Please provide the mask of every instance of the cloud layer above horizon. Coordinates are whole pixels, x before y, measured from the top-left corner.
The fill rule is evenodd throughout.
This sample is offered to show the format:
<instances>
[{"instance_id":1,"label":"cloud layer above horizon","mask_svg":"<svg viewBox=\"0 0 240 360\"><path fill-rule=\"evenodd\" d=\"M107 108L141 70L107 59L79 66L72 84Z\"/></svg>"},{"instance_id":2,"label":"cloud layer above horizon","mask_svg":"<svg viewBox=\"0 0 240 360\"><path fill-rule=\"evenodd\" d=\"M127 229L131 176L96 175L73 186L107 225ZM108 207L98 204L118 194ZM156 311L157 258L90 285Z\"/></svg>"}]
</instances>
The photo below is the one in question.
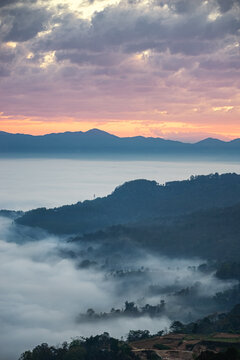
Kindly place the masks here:
<instances>
[{"instance_id":1,"label":"cloud layer above horizon","mask_svg":"<svg viewBox=\"0 0 240 360\"><path fill-rule=\"evenodd\" d=\"M92 0L73 1L67 0L1 0L0 8L0 130L15 132L42 133L54 131L75 130L86 130L92 127L98 127L121 136L138 134L192 140L208 136L223 138L232 138L240 136L239 114L240 110L240 0L230 0Z\"/></svg>"}]
</instances>

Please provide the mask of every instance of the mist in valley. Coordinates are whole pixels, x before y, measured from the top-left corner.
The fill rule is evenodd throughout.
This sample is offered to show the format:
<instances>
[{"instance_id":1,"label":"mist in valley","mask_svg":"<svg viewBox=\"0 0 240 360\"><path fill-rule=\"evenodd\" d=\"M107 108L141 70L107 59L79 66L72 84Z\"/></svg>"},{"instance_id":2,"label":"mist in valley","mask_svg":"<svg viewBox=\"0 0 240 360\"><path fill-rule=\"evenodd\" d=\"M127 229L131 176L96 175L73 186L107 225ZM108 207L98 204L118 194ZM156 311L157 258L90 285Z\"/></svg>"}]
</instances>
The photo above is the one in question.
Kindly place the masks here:
<instances>
[{"instance_id":1,"label":"mist in valley","mask_svg":"<svg viewBox=\"0 0 240 360\"><path fill-rule=\"evenodd\" d=\"M229 172L239 172L239 162L209 161L202 159L194 159L194 161L183 161L165 158L161 160L156 159L155 161L148 159L146 161L140 160L127 161L123 158L115 159L109 158L108 160L78 159L18 158L0 158L0 165L1 169L0 176L0 209L29 210L38 207L52 207L70 204L96 197L106 196L113 191L115 187L127 181L142 178L150 180L155 180L161 184L167 181L182 180L188 178L192 175Z\"/></svg>"},{"instance_id":2,"label":"mist in valley","mask_svg":"<svg viewBox=\"0 0 240 360\"><path fill-rule=\"evenodd\" d=\"M153 335L160 331L168 331L172 321L177 320L188 323L216 311L225 311L226 307L216 301L216 294L232 288L238 282L234 280L220 280L215 275L215 270L201 271L200 265L207 261L203 258L188 258L168 257L141 246L128 237L103 241L97 237L92 240L76 241L75 236L59 236L51 235L43 230L16 224L12 218L0 217L0 317L1 321L0 340L0 358L6 360L17 360L22 352L44 342L57 345L76 337L100 334L106 331L115 337L126 339L129 330L148 329ZM238 171L238 163L189 162L145 161L126 162L69 160L53 159L1 159L2 172L0 177L1 193L0 209L14 209L25 210L40 206L57 206L108 194L118 185L128 180L139 178L154 179L160 183L168 181L187 178L193 174L206 174L211 172Z\"/></svg>"},{"instance_id":3,"label":"mist in valley","mask_svg":"<svg viewBox=\"0 0 240 360\"><path fill-rule=\"evenodd\" d=\"M122 246L109 246L98 241L79 243L73 242L71 238L53 236L42 231L17 225L10 219L0 217L0 258L1 286L0 302L1 334L0 338L1 358L8 360L16 360L23 351L43 342L57 344L78 336L88 336L108 332L114 337L125 338L130 330L147 329L154 333L162 330L167 332L173 320L192 321L218 308L213 299L215 293L231 288L236 283L232 281L223 281L216 278L213 272L203 273L197 269L199 264L203 263L205 259L180 259L157 256L126 241ZM153 315L140 311L146 304L156 306L162 302L161 312ZM127 302L133 302L139 313L124 310ZM190 289L190 296L181 296L181 290ZM93 310L97 318L86 315L89 309ZM116 316L112 316L113 309L121 311Z\"/></svg>"}]
</instances>

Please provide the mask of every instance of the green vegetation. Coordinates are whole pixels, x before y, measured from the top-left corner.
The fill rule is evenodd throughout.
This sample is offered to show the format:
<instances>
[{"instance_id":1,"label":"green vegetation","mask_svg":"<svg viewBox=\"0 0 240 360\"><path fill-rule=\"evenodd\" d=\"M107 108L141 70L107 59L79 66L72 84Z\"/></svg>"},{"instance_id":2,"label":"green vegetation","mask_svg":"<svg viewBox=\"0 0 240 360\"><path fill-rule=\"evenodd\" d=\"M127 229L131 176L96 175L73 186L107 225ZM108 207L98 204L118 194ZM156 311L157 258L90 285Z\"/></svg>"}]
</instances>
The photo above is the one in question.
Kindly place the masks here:
<instances>
[{"instance_id":1,"label":"green vegetation","mask_svg":"<svg viewBox=\"0 0 240 360\"><path fill-rule=\"evenodd\" d=\"M176 338L172 336L172 347L169 341L169 335L167 335L168 344L164 344L165 339L162 330L152 336L148 330L130 330L126 342L111 338L108 333L88 338L78 338L69 343L63 343L62 346L56 347L45 344L38 345L31 351L27 351L22 354L19 360L140 360L139 355L144 355L146 360L156 360L160 358L154 350L176 350L176 346L186 344L186 349L192 352L195 345L202 345L210 349L222 348L222 352L218 353L210 351L204 351L195 359L200 360L240 360L239 354L240 344L239 337L230 336L229 332L235 333L240 332L240 304L233 308L233 310L226 314L215 314L207 317L196 322L184 325L178 321L174 322L171 327L171 334L180 332L183 334L180 342L176 345ZM138 342L139 352L133 352L129 343ZM217 333L227 333L224 338L224 334L217 336ZM149 347L148 339L151 343L151 347L147 348L146 343ZM162 336L161 341L158 336ZM193 340L197 342L189 343Z\"/></svg>"},{"instance_id":2,"label":"green vegetation","mask_svg":"<svg viewBox=\"0 0 240 360\"><path fill-rule=\"evenodd\" d=\"M151 336L149 330L130 330L128 334L127 339L128 342L132 342L142 340L151 338Z\"/></svg>"},{"instance_id":3,"label":"green vegetation","mask_svg":"<svg viewBox=\"0 0 240 360\"><path fill-rule=\"evenodd\" d=\"M118 309L112 308L110 312L109 313L103 312L105 313L96 313L93 309L89 308L85 314L81 314L77 317L78 322L85 322L101 320L108 320L119 317L140 317L146 315L152 317L157 317L162 315L164 311L165 307L165 301L161 300L159 304L155 305L151 305L147 304L142 307L138 307L134 302L130 302L126 301L123 309Z\"/></svg>"},{"instance_id":4,"label":"green vegetation","mask_svg":"<svg viewBox=\"0 0 240 360\"><path fill-rule=\"evenodd\" d=\"M213 174L206 176L192 176L189 180L169 182L164 185L159 185L155 181L139 180L128 182L119 187L109 196L68 206L52 209L41 208L27 212L16 220L19 224L42 228L54 233L83 233L97 231L113 225L133 223L160 218L162 222L169 223L173 217L200 210L230 206L240 202L240 175L234 174ZM203 240L205 231L203 228ZM191 230L191 223L188 229ZM180 233L180 241L182 237Z\"/></svg>"},{"instance_id":5,"label":"green vegetation","mask_svg":"<svg viewBox=\"0 0 240 360\"><path fill-rule=\"evenodd\" d=\"M31 351L27 351L22 354L19 360L137 360L140 358L132 352L130 347L124 342L110 337L108 333L104 333L104 334L97 336L84 339L84 338L77 339L73 340L70 344L64 343L59 347L50 346L47 344L42 344L37 346Z\"/></svg>"},{"instance_id":6,"label":"green vegetation","mask_svg":"<svg viewBox=\"0 0 240 360\"><path fill-rule=\"evenodd\" d=\"M216 275L218 278L226 280L227 279L235 279L240 280L240 263L238 262L231 262L227 261L229 262L224 262L219 265L217 269Z\"/></svg>"},{"instance_id":7,"label":"green vegetation","mask_svg":"<svg viewBox=\"0 0 240 360\"><path fill-rule=\"evenodd\" d=\"M141 180L129 182L119 187L110 195L104 198L48 210L44 208L28 212L14 221L20 224L40 227L56 233L78 234L71 237L70 241L84 243L87 249L84 256L90 257L81 261L77 266L82 269L101 266L99 259L105 259L101 268L106 269L109 255L113 257L114 251L121 254L130 253L131 244L134 251L139 248L151 253L179 257L202 257L207 259L207 264L203 264L194 270L209 273L216 272L216 277L226 280L231 279L240 280L240 265L239 261L240 245L240 175L232 174L219 175L214 174L207 176L198 176L186 181L166 183L164 186L152 181ZM210 305L210 309L228 311L231 307L236 306L228 313L216 313L187 324L177 321L173 322L170 329L172 333L190 334L186 339L199 339L211 346L211 343L223 343L224 347L235 345L240 347L239 340L231 337L226 338L214 337L212 333L240 333L240 284L236 285L229 289L210 296L200 297L196 283L183 289L172 289L169 293L183 304L191 304L198 301L202 307ZM105 334L85 339L81 338L56 348L43 344L30 351L24 352L20 360L124 360L139 359L126 342L116 340ZM155 305L137 306L134 302L126 301L123 309L112 309L103 313L98 313L93 309L88 309L86 313L78 316L77 321L84 322L113 319L119 317L162 316L166 309L164 300ZM123 281L133 279L141 285L148 280L148 268L122 269L109 268L109 275L125 284ZM197 360L239 360L239 354L234 349L217 355L208 351ZM127 338L128 342L140 341L154 337L148 330L130 330ZM145 349L145 358L151 360L159 359L154 351ZM148 288L151 294L161 294L157 285L148 283ZM156 343L153 349L160 350L169 350L168 345ZM92 256L95 244L101 256ZM124 249L125 240L128 245Z\"/></svg>"},{"instance_id":8,"label":"green vegetation","mask_svg":"<svg viewBox=\"0 0 240 360\"><path fill-rule=\"evenodd\" d=\"M173 322L170 328L171 332L175 333L198 334L209 334L217 332L240 333L240 304L238 304L228 313L214 314L206 317L195 322L190 323L185 325L178 321Z\"/></svg>"},{"instance_id":9,"label":"green vegetation","mask_svg":"<svg viewBox=\"0 0 240 360\"><path fill-rule=\"evenodd\" d=\"M22 211L5 210L4 210L0 210L0 216L2 217L6 217L12 219L17 219L19 217L24 215L24 212Z\"/></svg>"},{"instance_id":10,"label":"green vegetation","mask_svg":"<svg viewBox=\"0 0 240 360\"><path fill-rule=\"evenodd\" d=\"M239 259L240 247L240 203L231 207L200 211L190 214L169 219L157 219L140 224L131 225L119 225L113 227L80 237L76 237L74 241L87 242L114 243L116 246L122 242L122 239L126 238L136 246L145 248L156 253L164 254L170 256L191 258L197 256L210 260L216 260L221 263L226 262L224 267L217 272L217 276L224 278L238 278L238 267L237 263ZM202 267L200 271L214 271L214 266ZM226 264L231 268L231 264L236 264L228 271Z\"/></svg>"},{"instance_id":11,"label":"green vegetation","mask_svg":"<svg viewBox=\"0 0 240 360\"><path fill-rule=\"evenodd\" d=\"M228 309L240 302L240 284L238 284L229 289L222 292L219 292L215 294L214 299L216 303L217 304L223 307Z\"/></svg>"}]
</instances>

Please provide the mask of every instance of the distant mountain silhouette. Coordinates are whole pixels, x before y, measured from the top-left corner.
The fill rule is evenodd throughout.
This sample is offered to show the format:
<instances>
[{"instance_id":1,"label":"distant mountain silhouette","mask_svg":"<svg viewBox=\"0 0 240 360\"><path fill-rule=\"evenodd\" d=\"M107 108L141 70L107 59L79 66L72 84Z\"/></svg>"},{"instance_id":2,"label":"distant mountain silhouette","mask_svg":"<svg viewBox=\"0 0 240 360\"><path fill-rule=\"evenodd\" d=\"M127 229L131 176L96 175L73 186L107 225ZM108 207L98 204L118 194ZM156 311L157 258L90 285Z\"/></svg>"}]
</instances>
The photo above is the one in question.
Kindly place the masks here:
<instances>
[{"instance_id":1,"label":"distant mountain silhouette","mask_svg":"<svg viewBox=\"0 0 240 360\"><path fill-rule=\"evenodd\" d=\"M225 146L223 145L227 143L223 141L215 138L207 138L205 139L204 139L196 143L195 145L200 146Z\"/></svg>"},{"instance_id":2,"label":"distant mountain silhouette","mask_svg":"<svg viewBox=\"0 0 240 360\"><path fill-rule=\"evenodd\" d=\"M21 134L13 134L5 132L0 132L0 156L9 155L20 154L33 155L37 154L50 155L82 155L93 154L97 155L104 154L125 154L136 155L140 154L153 155L184 155L193 156L195 155L214 156L218 155L223 156L240 156L240 139L236 139L232 141L227 142L216 139L209 138L193 144L159 138L137 136L135 137L119 137L97 129L92 129L85 132L76 132L54 133L40 136L36 136Z\"/></svg>"},{"instance_id":3,"label":"distant mountain silhouette","mask_svg":"<svg viewBox=\"0 0 240 360\"><path fill-rule=\"evenodd\" d=\"M54 233L62 234L67 233L77 233L92 232L114 225L141 222L150 219L159 218L166 219L204 209L224 207L233 205L240 202L240 175L234 174L226 174L222 175L214 174L206 176L201 176L193 177L189 180L169 182L164 185L159 185L154 181L140 180L130 181L115 189L113 193L108 196L78 203L74 205L70 205L52 209L41 208L27 212L16 220L19 224L42 228Z\"/></svg>"}]
</instances>

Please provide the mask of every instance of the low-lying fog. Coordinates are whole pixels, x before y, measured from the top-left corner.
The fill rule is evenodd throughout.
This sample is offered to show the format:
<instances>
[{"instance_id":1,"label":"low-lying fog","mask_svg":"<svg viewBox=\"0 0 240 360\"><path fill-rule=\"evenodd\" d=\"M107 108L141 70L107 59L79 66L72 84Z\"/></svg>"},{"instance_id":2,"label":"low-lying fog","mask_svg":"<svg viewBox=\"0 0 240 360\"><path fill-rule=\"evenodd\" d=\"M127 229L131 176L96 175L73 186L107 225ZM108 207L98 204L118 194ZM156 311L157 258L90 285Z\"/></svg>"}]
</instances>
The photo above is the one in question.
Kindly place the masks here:
<instances>
[{"instance_id":1,"label":"low-lying fog","mask_svg":"<svg viewBox=\"0 0 240 360\"><path fill-rule=\"evenodd\" d=\"M101 244L73 244L68 242L63 238L59 238L14 225L10 219L0 218L0 317L1 321L0 336L0 358L6 360L16 360L22 352L44 342L51 344L58 344L73 337L94 335L106 331L116 337L126 336L130 329L147 329L154 333L168 328L173 320L190 321L209 313L214 307L212 298L216 292L222 291L232 286L234 282L224 282L216 279L212 273L204 274L197 270L197 266L205 261L200 259L171 259L146 253L141 249L137 250L126 244L114 254L108 253L101 248ZM147 314L131 314L131 312L122 312L116 316L110 316L111 308L123 310L125 301L134 301L139 309L147 304L154 305L160 304L161 300L166 301L163 309L158 316L151 316ZM96 313L105 312L109 315L93 320L85 314L90 307ZM177 292L188 287L191 288L191 296L181 297ZM117 257L119 262L110 261Z\"/></svg>"},{"instance_id":2,"label":"low-lying fog","mask_svg":"<svg viewBox=\"0 0 240 360\"><path fill-rule=\"evenodd\" d=\"M104 196L112 192L115 187L129 180L140 178L155 180L160 183L164 183L167 181L187 179L192 175L215 173L239 172L239 163L206 161L165 161L128 161L114 160L102 161L74 159L22 159L0 159L0 209L28 210L33 208L42 206L51 207L74 203L88 199L93 199L94 194L97 196Z\"/></svg>"}]
</instances>

